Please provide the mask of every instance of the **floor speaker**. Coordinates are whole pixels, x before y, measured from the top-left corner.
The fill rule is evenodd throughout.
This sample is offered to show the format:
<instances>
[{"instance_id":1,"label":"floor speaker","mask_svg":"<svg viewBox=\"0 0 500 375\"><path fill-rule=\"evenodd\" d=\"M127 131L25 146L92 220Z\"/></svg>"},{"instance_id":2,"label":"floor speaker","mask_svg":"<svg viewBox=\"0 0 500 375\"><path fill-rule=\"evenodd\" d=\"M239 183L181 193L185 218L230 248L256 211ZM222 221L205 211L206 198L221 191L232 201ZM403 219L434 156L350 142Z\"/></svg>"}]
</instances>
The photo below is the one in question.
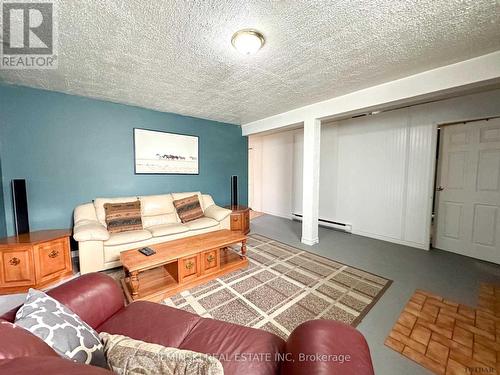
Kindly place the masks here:
<instances>
[{"instance_id":1,"label":"floor speaker","mask_svg":"<svg viewBox=\"0 0 500 375\"><path fill-rule=\"evenodd\" d=\"M231 177L231 205L233 206L237 206L238 204L238 176L234 175L232 176Z\"/></svg>"},{"instance_id":2,"label":"floor speaker","mask_svg":"<svg viewBox=\"0 0 500 375\"><path fill-rule=\"evenodd\" d=\"M26 180L22 179L13 179L12 182L12 189L14 210L15 228L17 235L30 232L29 226L28 207L27 195L26 184Z\"/></svg>"}]
</instances>

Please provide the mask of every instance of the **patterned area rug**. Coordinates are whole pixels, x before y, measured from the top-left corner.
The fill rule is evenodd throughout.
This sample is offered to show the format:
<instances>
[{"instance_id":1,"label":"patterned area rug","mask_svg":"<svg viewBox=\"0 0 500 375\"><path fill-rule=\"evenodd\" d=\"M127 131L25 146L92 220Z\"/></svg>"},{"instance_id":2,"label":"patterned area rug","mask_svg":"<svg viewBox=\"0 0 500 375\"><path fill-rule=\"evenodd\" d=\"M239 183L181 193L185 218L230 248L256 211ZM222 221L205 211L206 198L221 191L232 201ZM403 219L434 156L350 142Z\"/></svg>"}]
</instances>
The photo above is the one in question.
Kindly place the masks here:
<instances>
[{"instance_id":1,"label":"patterned area rug","mask_svg":"<svg viewBox=\"0 0 500 375\"><path fill-rule=\"evenodd\" d=\"M311 319L332 319L356 326L374 305L393 281L364 271L256 234L248 236L247 253L249 260L248 268L233 272L204 284L182 292L165 300L165 304L203 316L269 331L285 339L300 324ZM118 280L123 274L122 269L109 273Z\"/></svg>"},{"instance_id":2,"label":"patterned area rug","mask_svg":"<svg viewBox=\"0 0 500 375\"><path fill-rule=\"evenodd\" d=\"M386 279L270 239L259 235L254 234L249 236L247 254L250 262L247 269L234 272L200 286L185 291L164 301L165 304L204 316L252 327L265 329L286 339L296 326L305 321L318 318L338 320L356 326L380 297L391 282Z\"/></svg>"},{"instance_id":3,"label":"patterned area rug","mask_svg":"<svg viewBox=\"0 0 500 375\"><path fill-rule=\"evenodd\" d=\"M417 290L408 302L385 342L386 345L436 374L456 375L483 374L500 374L500 287L487 284L483 284L480 289L478 308L473 308L459 304L428 292Z\"/></svg>"}]
</instances>

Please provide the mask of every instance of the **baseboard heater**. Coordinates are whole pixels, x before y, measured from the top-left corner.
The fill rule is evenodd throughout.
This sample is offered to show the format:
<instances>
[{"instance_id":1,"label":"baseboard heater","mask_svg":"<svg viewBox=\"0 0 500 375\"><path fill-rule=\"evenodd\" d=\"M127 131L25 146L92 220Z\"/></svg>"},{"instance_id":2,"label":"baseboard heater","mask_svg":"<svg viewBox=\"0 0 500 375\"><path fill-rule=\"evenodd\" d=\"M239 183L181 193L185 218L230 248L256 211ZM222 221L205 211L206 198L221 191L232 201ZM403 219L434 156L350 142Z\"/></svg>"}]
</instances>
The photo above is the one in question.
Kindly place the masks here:
<instances>
[{"instance_id":1,"label":"baseboard heater","mask_svg":"<svg viewBox=\"0 0 500 375\"><path fill-rule=\"evenodd\" d=\"M319 225L322 226L351 233L352 231L352 225L350 224L342 223L324 219L319 218ZM302 221L302 219L303 215L295 213L293 214L292 215L293 219L298 221Z\"/></svg>"}]
</instances>

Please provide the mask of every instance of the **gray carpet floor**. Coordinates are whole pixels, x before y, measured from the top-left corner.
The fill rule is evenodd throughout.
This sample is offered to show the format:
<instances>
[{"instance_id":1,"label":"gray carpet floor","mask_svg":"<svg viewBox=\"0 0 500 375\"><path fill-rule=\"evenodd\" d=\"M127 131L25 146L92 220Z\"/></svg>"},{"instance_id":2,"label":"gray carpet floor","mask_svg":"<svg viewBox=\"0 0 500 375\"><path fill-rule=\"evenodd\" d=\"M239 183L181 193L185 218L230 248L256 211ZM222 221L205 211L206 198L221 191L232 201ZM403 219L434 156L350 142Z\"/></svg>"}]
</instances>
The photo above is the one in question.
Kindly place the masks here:
<instances>
[{"instance_id":1,"label":"gray carpet floor","mask_svg":"<svg viewBox=\"0 0 500 375\"><path fill-rule=\"evenodd\" d=\"M251 225L252 233L257 233L364 270L393 280L394 282L360 324L357 328L364 334L369 344L376 373L387 375L409 375L430 374L427 370L383 345L384 341L407 301L417 288L427 290L464 304L476 306L480 282L500 283L500 266L451 253L435 249L428 251L345 233L325 228L319 228L320 243L312 247L301 244L300 240L301 230L301 223L273 216L265 215L252 220Z\"/></svg>"}]
</instances>

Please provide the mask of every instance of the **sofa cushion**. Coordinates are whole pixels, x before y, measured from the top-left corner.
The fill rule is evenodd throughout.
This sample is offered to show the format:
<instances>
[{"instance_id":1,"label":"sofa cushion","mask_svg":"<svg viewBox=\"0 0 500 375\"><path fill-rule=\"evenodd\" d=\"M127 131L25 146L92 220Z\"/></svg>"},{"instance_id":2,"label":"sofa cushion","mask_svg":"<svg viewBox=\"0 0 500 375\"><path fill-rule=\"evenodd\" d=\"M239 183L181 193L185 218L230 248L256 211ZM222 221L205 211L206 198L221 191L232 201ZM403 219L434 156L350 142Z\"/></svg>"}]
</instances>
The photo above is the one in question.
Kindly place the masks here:
<instances>
[{"instance_id":1,"label":"sofa cushion","mask_svg":"<svg viewBox=\"0 0 500 375\"><path fill-rule=\"evenodd\" d=\"M138 201L123 203L106 203L104 207L106 215L106 224L109 233L116 233L137 230L143 229L141 215L141 204L139 200Z\"/></svg>"},{"instance_id":2,"label":"sofa cushion","mask_svg":"<svg viewBox=\"0 0 500 375\"><path fill-rule=\"evenodd\" d=\"M171 194L161 194L163 195L158 195L140 196L139 198L141 202L141 211L143 216L154 216L163 214L174 213L175 209L173 205L173 199Z\"/></svg>"},{"instance_id":3,"label":"sofa cushion","mask_svg":"<svg viewBox=\"0 0 500 375\"><path fill-rule=\"evenodd\" d=\"M169 347L137 340L121 335L113 335L103 332L99 336L104 344L105 352L108 365L115 373L126 375L154 374L171 375L184 375L188 374L207 375L224 375L222 364L214 357L201 353Z\"/></svg>"},{"instance_id":4,"label":"sofa cushion","mask_svg":"<svg viewBox=\"0 0 500 375\"><path fill-rule=\"evenodd\" d=\"M202 218L194 220L184 224L185 225L190 229L188 230L198 230L208 228L219 225L219 221L206 217L202 217Z\"/></svg>"},{"instance_id":5,"label":"sofa cushion","mask_svg":"<svg viewBox=\"0 0 500 375\"><path fill-rule=\"evenodd\" d=\"M104 208L104 204L109 203L118 203L133 202L138 200L138 196L132 196L130 197L105 198L97 198L93 201L96 213L97 220L101 223L101 224L106 226L106 219L105 221L106 216Z\"/></svg>"},{"instance_id":6,"label":"sofa cushion","mask_svg":"<svg viewBox=\"0 0 500 375\"><path fill-rule=\"evenodd\" d=\"M104 243L105 246L111 246L120 245L124 244L137 242L145 240L152 238L152 235L150 231L143 229L141 230L137 230L124 232L114 233L110 234L110 238L106 241Z\"/></svg>"},{"instance_id":7,"label":"sofa cushion","mask_svg":"<svg viewBox=\"0 0 500 375\"><path fill-rule=\"evenodd\" d=\"M87 364L91 364L102 367L106 366L104 355L103 346L96 332L76 314L57 300L38 290L30 289L26 298L24 305L17 311L16 316L15 324L29 331L43 340L55 350L60 355L73 361Z\"/></svg>"},{"instance_id":8,"label":"sofa cushion","mask_svg":"<svg viewBox=\"0 0 500 375\"><path fill-rule=\"evenodd\" d=\"M211 319L206 319L185 311L156 303L141 301L136 301L120 311L99 327L96 331L123 335L147 342L214 355L223 355L224 358L219 357L224 368L225 374L245 374L274 375L278 373L278 365L276 353L283 353L285 343L282 339L275 335L262 330L254 329ZM269 353L270 359L242 361L241 354L257 353L261 356Z\"/></svg>"},{"instance_id":9,"label":"sofa cushion","mask_svg":"<svg viewBox=\"0 0 500 375\"><path fill-rule=\"evenodd\" d=\"M170 224L166 224L149 227L148 230L152 233L153 237L158 237L171 235L186 232L190 230L189 227L184 224L180 223L172 223Z\"/></svg>"},{"instance_id":10,"label":"sofa cushion","mask_svg":"<svg viewBox=\"0 0 500 375\"><path fill-rule=\"evenodd\" d=\"M94 203L86 203L80 205L75 208L74 213L74 223L77 224L81 221L98 221L96 213L96 209L94 205Z\"/></svg>"},{"instance_id":11,"label":"sofa cushion","mask_svg":"<svg viewBox=\"0 0 500 375\"><path fill-rule=\"evenodd\" d=\"M279 337L271 333L259 329L255 329L212 319L202 318L198 324L192 329L179 347L181 349L186 349L208 354L213 353L218 354L226 374L254 374L265 375L278 374L280 366L277 353L283 353L285 349L285 342ZM256 356L248 357L254 352ZM246 361L242 360L245 355L247 359Z\"/></svg>"},{"instance_id":12,"label":"sofa cushion","mask_svg":"<svg viewBox=\"0 0 500 375\"><path fill-rule=\"evenodd\" d=\"M203 217L203 211L201 208L199 197L196 195L177 200L174 200L173 203L176 209L178 215L183 224Z\"/></svg>"},{"instance_id":13,"label":"sofa cushion","mask_svg":"<svg viewBox=\"0 0 500 375\"><path fill-rule=\"evenodd\" d=\"M173 199L171 194L163 194L165 195L140 196L141 203L141 207L143 227L148 228L152 226L178 222L178 219L175 208L173 205Z\"/></svg>"},{"instance_id":14,"label":"sofa cushion","mask_svg":"<svg viewBox=\"0 0 500 375\"><path fill-rule=\"evenodd\" d=\"M178 217L176 212L172 212L174 213L149 216L143 216L142 219L143 226L145 229L149 229L151 227L159 225L168 224L179 223Z\"/></svg>"},{"instance_id":15,"label":"sofa cushion","mask_svg":"<svg viewBox=\"0 0 500 375\"><path fill-rule=\"evenodd\" d=\"M201 202L203 210L204 210L212 205L216 204L210 194L202 194L202 197Z\"/></svg>"},{"instance_id":16,"label":"sofa cushion","mask_svg":"<svg viewBox=\"0 0 500 375\"><path fill-rule=\"evenodd\" d=\"M118 334L144 341L170 347L179 347L184 339L201 318L197 315L182 310L156 303L145 301L137 301L132 303L114 315L97 328L97 332L106 332L112 334Z\"/></svg>"}]
</instances>

